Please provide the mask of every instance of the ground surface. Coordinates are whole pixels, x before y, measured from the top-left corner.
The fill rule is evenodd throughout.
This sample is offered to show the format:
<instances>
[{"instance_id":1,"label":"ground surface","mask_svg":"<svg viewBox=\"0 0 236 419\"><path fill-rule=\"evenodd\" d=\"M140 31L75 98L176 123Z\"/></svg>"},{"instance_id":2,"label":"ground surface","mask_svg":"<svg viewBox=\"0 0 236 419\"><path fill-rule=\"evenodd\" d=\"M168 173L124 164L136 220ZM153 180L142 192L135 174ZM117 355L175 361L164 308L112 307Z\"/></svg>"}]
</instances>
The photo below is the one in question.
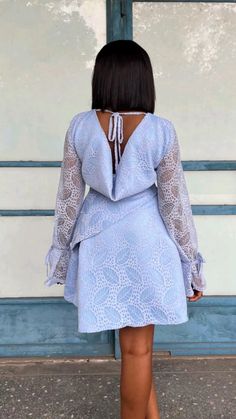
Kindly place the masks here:
<instances>
[{"instance_id":1,"label":"ground surface","mask_svg":"<svg viewBox=\"0 0 236 419\"><path fill-rule=\"evenodd\" d=\"M0 358L0 419L25 419L29 418L38 419L57 419L61 418L88 419L120 419L119 412L119 385L120 361L112 358L89 359L67 358L62 359L42 358ZM236 418L236 357L220 358L204 358L164 357L155 355L153 359L153 366L155 381L157 387L162 419L170 418L191 419L201 419Z\"/></svg>"}]
</instances>

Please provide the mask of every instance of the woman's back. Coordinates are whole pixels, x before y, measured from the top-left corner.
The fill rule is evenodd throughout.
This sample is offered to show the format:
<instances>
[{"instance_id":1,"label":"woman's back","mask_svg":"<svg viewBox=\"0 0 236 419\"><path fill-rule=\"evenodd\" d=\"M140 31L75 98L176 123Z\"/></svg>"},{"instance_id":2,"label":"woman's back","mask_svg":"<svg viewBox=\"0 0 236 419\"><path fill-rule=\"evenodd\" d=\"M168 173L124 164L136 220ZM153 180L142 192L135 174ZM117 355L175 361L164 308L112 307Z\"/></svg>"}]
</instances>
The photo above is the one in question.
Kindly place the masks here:
<instances>
[{"instance_id":1,"label":"woman's back","mask_svg":"<svg viewBox=\"0 0 236 419\"><path fill-rule=\"evenodd\" d=\"M173 140L173 135L171 138L171 122L166 119L148 112L138 117L142 120L137 123L130 135L126 132L126 140L123 136L122 124L123 116L116 112L111 113L108 126L102 127L97 115L97 111L93 108L92 110L79 113L73 117L70 126L71 134L73 137L73 146L77 153L81 163L84 182L93 189L113 201L117 201L139 193L151 187L156 182L156 171L159 162ZM126 116L130 118L131 114Z\"/></svg>"},{"instance_id":2,"label":"woman's back","mask_svg":"<svg viewBox=\"0 0 236 419\"><path fill-rule=\"evenodd\" d=\"M120 147L121 149L121 156L123 155L124 149L130 138L142 120L146 115L132 113L132 111L124 111L118 113L122 116L123 122L123 140ZM97 117L102 129L107 138L108 143L111 149L112 156L113 162L113 173L115 173L115 149L114 145L115 145L114 141L109 141L108 137L109 135L109 125L111 117L110 113L100 111L96 111Z\"/></svg>"}]
</instances>

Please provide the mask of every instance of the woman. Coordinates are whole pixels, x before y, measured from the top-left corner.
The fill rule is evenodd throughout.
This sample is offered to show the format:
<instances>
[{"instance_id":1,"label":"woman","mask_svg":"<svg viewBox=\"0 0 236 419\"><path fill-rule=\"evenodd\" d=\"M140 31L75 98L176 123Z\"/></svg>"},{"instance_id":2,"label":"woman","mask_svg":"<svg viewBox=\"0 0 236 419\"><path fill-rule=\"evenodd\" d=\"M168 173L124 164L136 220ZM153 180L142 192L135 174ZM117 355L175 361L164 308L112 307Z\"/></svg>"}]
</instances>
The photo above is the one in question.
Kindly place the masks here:
<instances>
[{"instance_id":1,"label":"woman","mask_svg":"<svg viewBox=\"0 0 236 419\"><path fill-rule=\"evenodd\" d=\"M181 162L177 135L173 124L170 120L154 114L155 92L152 66L147 52L135 42L130 40L118 40L106 44L97 55L92 80L92 110L77 113L72 119L66 133L59 185L56 199L55 220L52 244L46 256L45 263L50 266L45 285L64 284L64 298L78 307L78 331L90 333L104 330L119 329L121 353L121 419L155 419L160 418L152 374L152 353L154 324L178 324L188 321L186 296L190 301L197 301L202 295L206 285L202 270L203 257L198 251L197 237ZM91 186L85 198L85 184Z\"/></svg>"}]
</instances>

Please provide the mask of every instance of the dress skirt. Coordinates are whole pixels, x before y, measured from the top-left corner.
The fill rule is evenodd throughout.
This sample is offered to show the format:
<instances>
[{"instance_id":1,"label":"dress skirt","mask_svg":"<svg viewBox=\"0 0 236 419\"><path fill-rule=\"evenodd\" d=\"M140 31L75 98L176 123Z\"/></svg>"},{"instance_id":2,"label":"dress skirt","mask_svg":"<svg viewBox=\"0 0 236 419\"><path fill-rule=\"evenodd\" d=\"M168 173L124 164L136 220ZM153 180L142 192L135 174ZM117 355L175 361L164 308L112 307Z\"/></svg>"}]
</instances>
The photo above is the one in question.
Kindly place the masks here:
<instances>
[{"instance_id":1,"label":"dress skirt","mask_svg":"<svg viewBox=\"0 0 236 419\"><path fill-rule=\"evenodd\" d=\"M159 213L157 195L155 194L140 206L115 222L104 224L104 228L76 243L72 250L67 275L64 291L64 299L78 307L78 331L86 333L117 329L127 326L138 327L150 324L163 325L184 323L189 320L187 312L187 302L184 284L183 271L178 250L174 242L170 237Z\"/></svg>"}]
</instances>

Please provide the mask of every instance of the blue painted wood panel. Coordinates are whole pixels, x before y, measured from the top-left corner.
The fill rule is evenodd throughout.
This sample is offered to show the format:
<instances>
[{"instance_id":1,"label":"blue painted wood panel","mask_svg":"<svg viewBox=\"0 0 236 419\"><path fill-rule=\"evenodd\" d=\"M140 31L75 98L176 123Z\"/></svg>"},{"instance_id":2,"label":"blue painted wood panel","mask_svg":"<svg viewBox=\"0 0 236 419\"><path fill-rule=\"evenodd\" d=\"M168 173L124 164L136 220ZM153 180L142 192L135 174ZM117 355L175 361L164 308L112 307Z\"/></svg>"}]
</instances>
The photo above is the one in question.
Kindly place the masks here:
<instances>
[{"instance_id":1,"label":"blue painted wood panel","mask_svg":"<svg viewBox=\"0 0 236 419\"><path fill-rule=\"evenodd\" d=\"M196 302L188 302L188 309L189 321L179 325L156 325L154 339L154 351L169 351L173 356L180 355L215 355L219 354L232 355L236 355L236 296L229 296L223 297L219 296L206 296ZM117 329L115 332L115 357L120 359L119 335Z\"/></svg>"},{"instance_id":2,"label":"blue painted wood panel","mask_svg":"<svg viewBox=\"0 0 236 419\"><path fill-rule=\"evenodd\" d=\"M16 357L35 356L64 356L68 355L79 356L107 356L114 354L114 331L108 331L86 334L77 332L77 310L75 306L65 301L62 297L49 298L4 298L0 299L0 357L12 356Z\"/></svg>"},{"instance_id":3,"label":"blue painted wood panel","mask_svg":"<svg viewBox=\"0 0 236 419\"><path fill-rule=\"evenodd\" d=\"M114 356L120 359L120 352L118 330L113 330L94 333L77 333L77 310L72 304L68 303L61 297L49 298L6 298L0 299L0 357L14 356L18 357L37 356L79 356L83 357L106 356ZM236 354L236 296L206 296L197 302L192 303L188 302L189 321L179 325L155 325L154 351L167 351L174 355L193 355Z\"/></svg>"}]
</instances>

